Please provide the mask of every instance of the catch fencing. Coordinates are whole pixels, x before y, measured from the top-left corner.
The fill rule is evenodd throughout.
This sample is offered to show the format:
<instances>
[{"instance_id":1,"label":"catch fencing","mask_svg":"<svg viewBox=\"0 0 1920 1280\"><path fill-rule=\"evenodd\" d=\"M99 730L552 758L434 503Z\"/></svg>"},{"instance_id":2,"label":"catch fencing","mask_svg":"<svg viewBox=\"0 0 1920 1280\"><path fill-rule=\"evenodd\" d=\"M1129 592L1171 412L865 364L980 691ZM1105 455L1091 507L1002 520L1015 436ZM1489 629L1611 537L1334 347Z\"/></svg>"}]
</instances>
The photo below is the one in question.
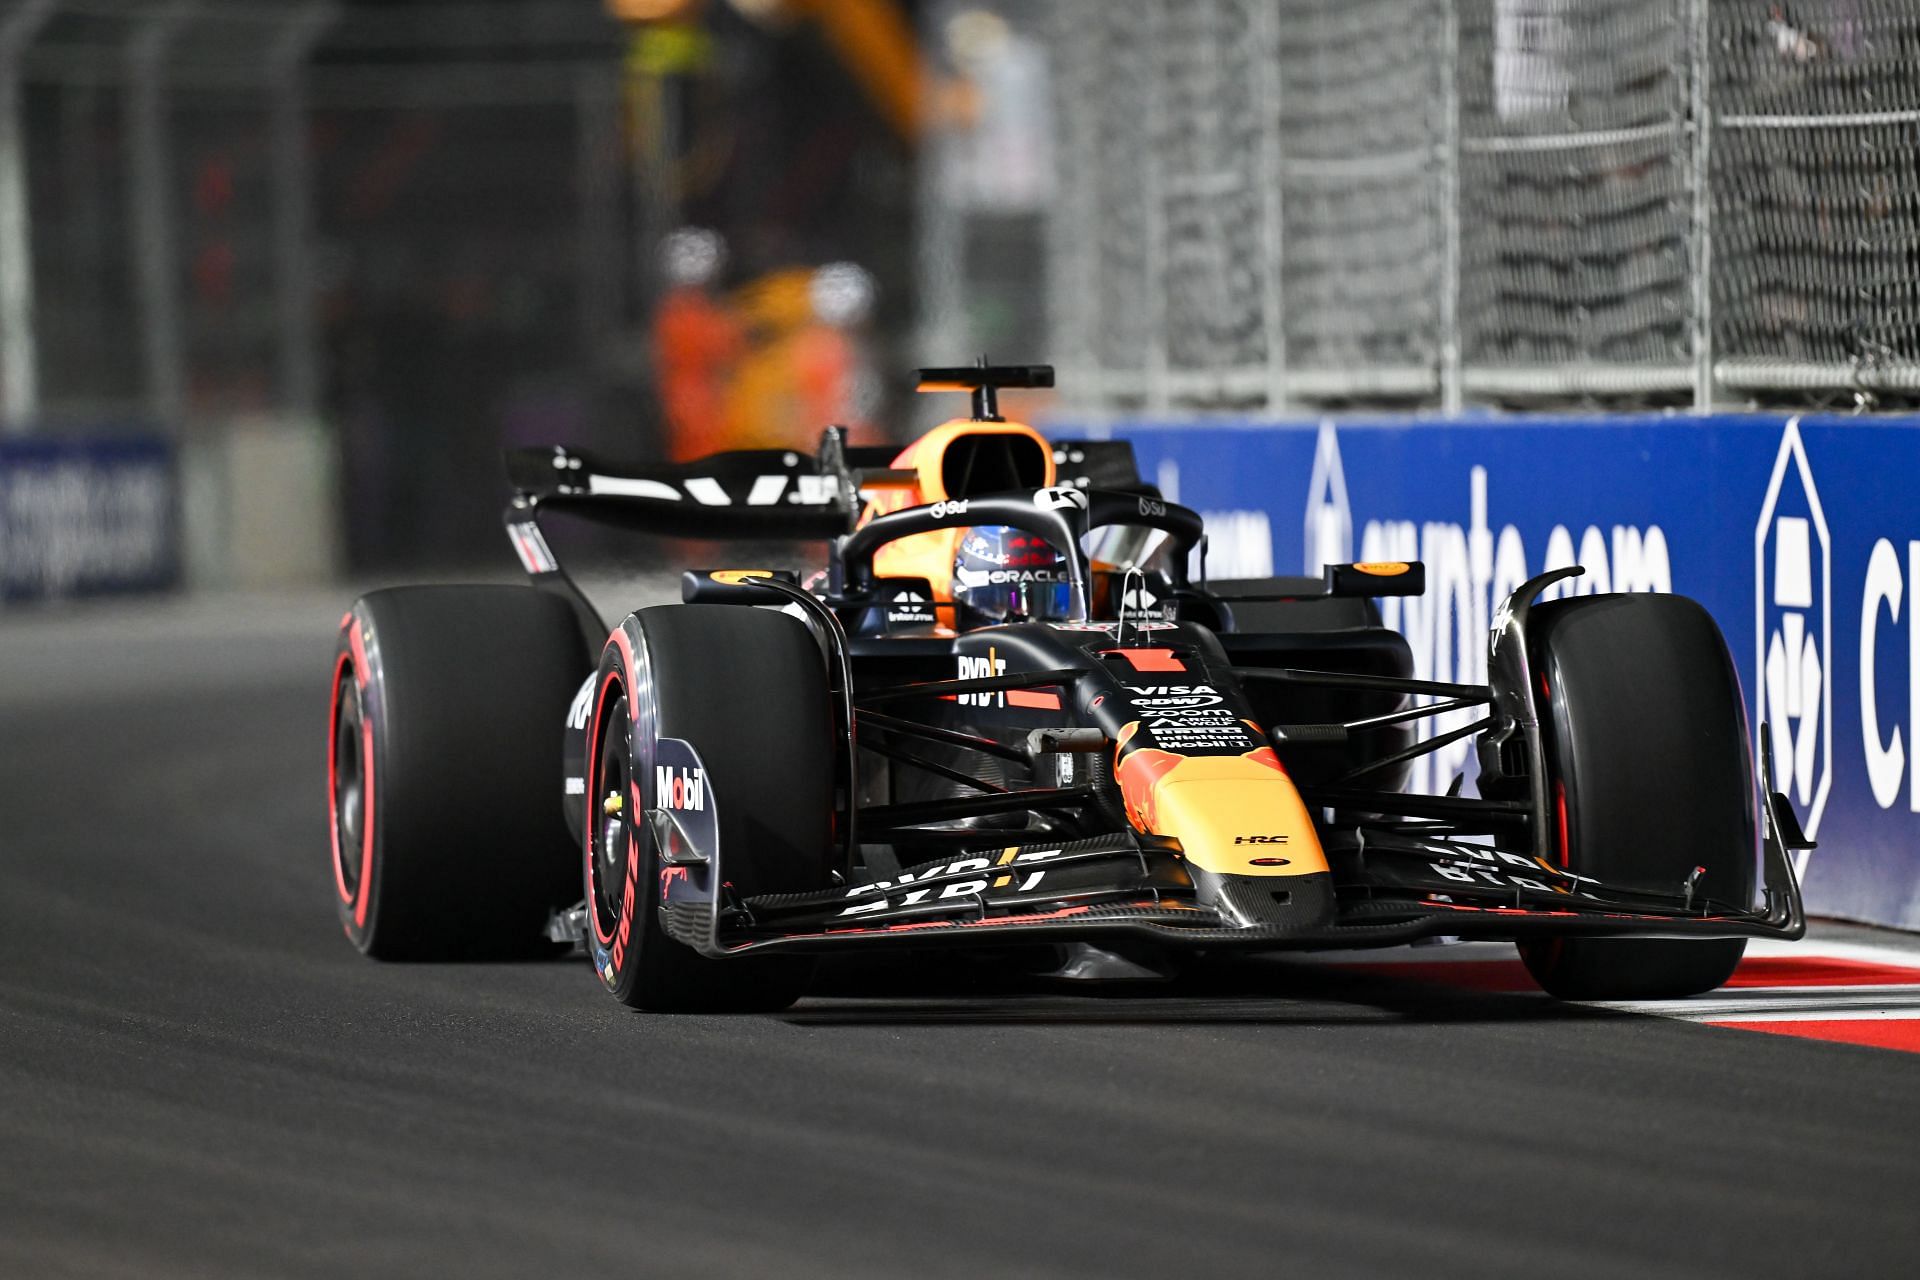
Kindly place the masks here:
<instances>
[{"instance_id":1,"label":"catch fencing","mask_svg":"<svg viewBox=\"0 0 1920 1280\"><path fill-rule=\"evenodd\" d=\"M1046 250L1051 346L1070 402L1122 411L1196 407L1271 412L1318 405L1457 409L1478 403L1603 408L1902 404L1920 394L1920 11L1905 0L1802 0L1790 5L1704 0L1061 0L999 9L1047 51L1057 172Z\"/></svg>"}]
</instances>

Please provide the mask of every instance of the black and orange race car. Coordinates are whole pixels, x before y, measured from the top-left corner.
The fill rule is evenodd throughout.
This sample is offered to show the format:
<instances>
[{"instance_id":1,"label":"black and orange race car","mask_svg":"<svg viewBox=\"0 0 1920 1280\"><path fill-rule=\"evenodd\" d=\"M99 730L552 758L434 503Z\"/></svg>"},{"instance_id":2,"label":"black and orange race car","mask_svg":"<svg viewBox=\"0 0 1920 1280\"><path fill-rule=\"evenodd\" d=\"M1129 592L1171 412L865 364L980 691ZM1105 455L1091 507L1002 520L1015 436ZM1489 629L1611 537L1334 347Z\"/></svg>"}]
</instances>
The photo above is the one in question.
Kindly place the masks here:
<instances>
[{"instance_id":1,"label":"black and orange race car","mask_svg":"<svg viewBox=\"0 0 1920 1280\"><path fill-rule=\"evenodd\" d=\"M1718 628L1698 604L1674 595L1591 595L1535 602L1568 568L1527 581L1497 611L1485 686L1416 679L1405 640L1380 624L1375 597L1423 590L1420 563L1327 565L1322 577L1209 583L1190 574L1202 518L1140 483L1124 442L1054 443L997 412L997 388L1052 385L1050 368L981 367L923 371L923 387L968 391L973 410L898 452L851 448L830 428L817 455L734 451L683 466L629 469L561 447L513 452L507 530L533 585L404 587L363 596L344 619L332 682L329 794L338 913L354 945L379 958L499 955L581 943L611 994L645 1009L773 1009L797 999L820 952L1020 943L1081 947L1108 958L1216 949L1355 948L1441 936L1515 940L1543 988L1567 998L1634 998L1702 993L1727 980L1749 937L1799 937L1805 923L1788 853L1808 844L1772 782L1764 732L1758 778L1736 675ZM602 619L553 554L542 521L557 513L687 538L820 539L829 550L816 577L750 566L685 572L680 602ZM1410 761L1466 737L1476 745L1478 795L1409 793Z\"/></svg>"}]
</instances>

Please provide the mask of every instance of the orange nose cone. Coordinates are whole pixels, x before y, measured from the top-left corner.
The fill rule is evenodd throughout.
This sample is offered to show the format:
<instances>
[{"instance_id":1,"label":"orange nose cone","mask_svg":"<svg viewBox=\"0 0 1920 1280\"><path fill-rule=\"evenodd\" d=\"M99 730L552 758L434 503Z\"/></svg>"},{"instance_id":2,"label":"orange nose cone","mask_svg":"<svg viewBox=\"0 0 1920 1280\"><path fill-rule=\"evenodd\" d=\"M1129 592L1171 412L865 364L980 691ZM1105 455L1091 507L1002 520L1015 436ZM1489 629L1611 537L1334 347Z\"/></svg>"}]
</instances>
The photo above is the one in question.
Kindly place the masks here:
<instances>
[{"instance_id":1,"label":"orange nose cone","mask_svg":"<svg viewBox=\"0 0 1920 1280\"><path fill-rule=\"evenodd\" d=\"M1120 762L1116 770L1129 817L1142 832L1178 838L1191 865L1217 873L1259 876L1297 876L1329 870L1309 812L1269 746L1242 755L1189 757L1149 748L1135 751Z\"/></svg>"}]
</instances>

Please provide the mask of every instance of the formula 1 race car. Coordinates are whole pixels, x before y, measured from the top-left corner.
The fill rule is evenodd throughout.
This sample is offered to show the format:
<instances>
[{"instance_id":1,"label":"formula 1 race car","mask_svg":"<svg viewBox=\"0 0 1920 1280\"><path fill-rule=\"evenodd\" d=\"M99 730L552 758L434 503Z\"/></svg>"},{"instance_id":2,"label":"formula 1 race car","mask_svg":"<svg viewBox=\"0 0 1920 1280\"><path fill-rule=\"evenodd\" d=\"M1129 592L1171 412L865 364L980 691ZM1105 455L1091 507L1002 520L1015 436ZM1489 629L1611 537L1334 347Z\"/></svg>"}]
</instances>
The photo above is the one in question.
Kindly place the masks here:
<instances>
[{"instance_id":1,"label":"formula 1 race car","mask_svg":"<svg viewBox=\"0 0 1920 1280\"><path fill-rule=\"evenodd\" d=\"M1208 582L1191 574L1202 518L1141 483L1124 442L1055 443L998 413L996 389L1053 385L1049 367L922 370L922 388L969 392L973 409L900 451L853 448L831 427L817 452L737 451L678 466L628 468L560 447L513 451L507 529L532 586L411 586L365 595L345 617L333 671L329 784L337 909L351 942L372 957L434 959L521 954L582 943L608 992L648 1010L775 1010L801 996L818 953L935 946L1090 945L1102 954L1376 946L1436 936L1515 940L1539 984L1561 998L1648 998L1703 993L1728 979L1749 937L1798 938L1805 924L1789 852L1809 845L1773 780L1764 728L1757 779L1738 680L1720 632L1700 605L1677 595L1537 596L1579 568L1546 572L1515 590L1495 616L1486 686L1415 679L1408 644L1380 623L1375 598L1423 591L1420 563L1328 565L1321 577ZM763 567L686 571L682 599L603 622L551 550L542 518L563 511L633 530L697 538L822 539L829 554L815 579ZM1416 756L1471 738L1478 795L1405 791Z\"/></svg>"}]
</instances>

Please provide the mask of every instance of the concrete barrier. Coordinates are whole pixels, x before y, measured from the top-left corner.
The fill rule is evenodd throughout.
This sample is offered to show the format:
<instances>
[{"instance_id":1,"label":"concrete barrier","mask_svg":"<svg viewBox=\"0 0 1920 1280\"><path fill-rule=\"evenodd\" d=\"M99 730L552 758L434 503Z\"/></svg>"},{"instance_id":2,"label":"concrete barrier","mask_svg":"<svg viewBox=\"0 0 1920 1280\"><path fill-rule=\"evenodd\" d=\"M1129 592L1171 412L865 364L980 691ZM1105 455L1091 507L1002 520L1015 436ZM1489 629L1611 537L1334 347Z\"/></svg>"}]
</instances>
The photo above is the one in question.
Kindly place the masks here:
<instances>
[{"instance_id":1,"label":"concrete barrier","mask_svg":"<svg viewBox=\"0 0 1920 1280\"><path fill-rule=\"evenodd\" d=\"M317 421L265 416L241 419L193 434L183 450L182 481L186 578L194 588L247 589L306 586L335 580L343 565L338 462L333 434Z\"/></svg>"}]
</instances>

